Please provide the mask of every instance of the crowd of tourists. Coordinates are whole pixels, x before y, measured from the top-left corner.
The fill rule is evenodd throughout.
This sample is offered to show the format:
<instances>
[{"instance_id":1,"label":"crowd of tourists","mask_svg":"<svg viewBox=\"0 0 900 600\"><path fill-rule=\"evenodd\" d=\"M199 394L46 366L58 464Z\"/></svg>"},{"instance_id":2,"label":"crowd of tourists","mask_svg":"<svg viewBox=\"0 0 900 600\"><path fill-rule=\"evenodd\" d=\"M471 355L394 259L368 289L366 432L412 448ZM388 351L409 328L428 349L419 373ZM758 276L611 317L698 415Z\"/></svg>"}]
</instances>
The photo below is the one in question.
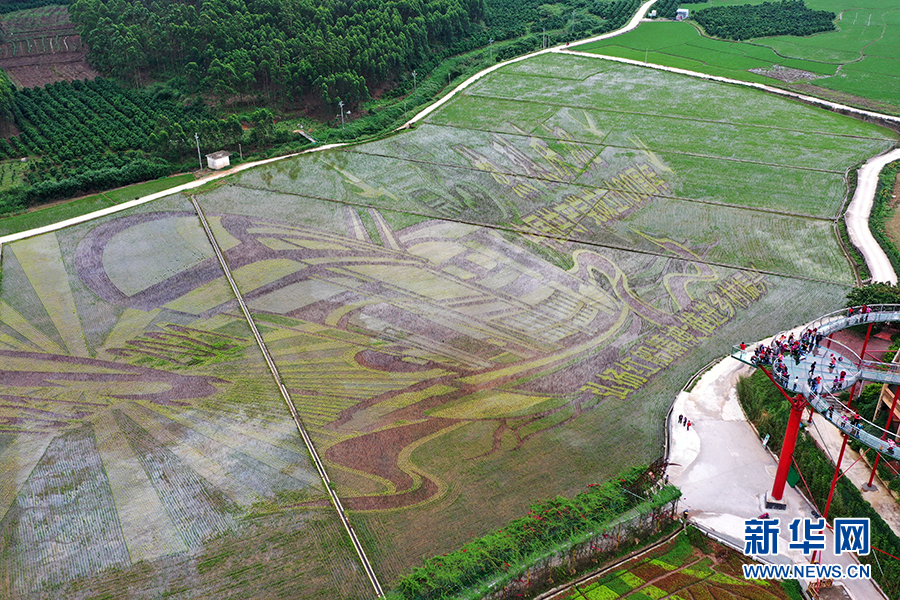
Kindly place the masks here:
<instances>
[{"instance_id":1,"label":"crowd of tourists","mask_svg":"<svg viewBox=\"0 0 900 600\"><path fill-rule=\"evenodd\" d=\"M776 365L783 362L786 355L790 355L798 366L807 354L816 350L820 345L824 337L815 327L804 331L799 337L795 338L793 333L775 338L768 344L760 344L755 348L753 357L749 360L755 365ZM787 369L785 365L783 374L787 377ZM745 351L746 345L741 343L741 349Z\"/></svg>"}]
</instances>

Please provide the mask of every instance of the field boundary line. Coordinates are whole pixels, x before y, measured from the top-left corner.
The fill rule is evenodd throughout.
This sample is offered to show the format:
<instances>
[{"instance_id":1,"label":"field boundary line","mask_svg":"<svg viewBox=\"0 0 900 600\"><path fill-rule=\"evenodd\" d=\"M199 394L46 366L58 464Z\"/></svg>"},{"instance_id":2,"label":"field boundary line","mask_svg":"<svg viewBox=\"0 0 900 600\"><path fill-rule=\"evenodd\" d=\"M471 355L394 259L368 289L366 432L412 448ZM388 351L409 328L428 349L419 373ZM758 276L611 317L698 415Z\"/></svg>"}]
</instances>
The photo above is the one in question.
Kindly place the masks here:
<instances>
[{"instance_id":1,"label":"field boundary line","mask_svg":"<svg viewBox=\"0 0 900 600\"><path fill-rule=\"evenodd\" d=\"M409 128L426 117L451 100L460 92L490 73L508 65L541 55L564 50L566 46L559 45L527 54L497 63L471 76L435 103L427 107L413 117L404 124L396 128L395 131ZM614 37L637 28L643 17L656 0L648 0L639 7L628 23L619 29L583 40L574 42L573 46L580 45Z\"/></svg>"},{"instance_id":2,"label":"field boundary line","mask_svg":"<svg viewBox=\"0 0 900 600\"><path fill-rule=\"evenodd\" d=\"M758 207L680 196L672 194L649 194L657 197L702 204L769 213L777 215L832 222L838 220L840 216L804 214L764 207ZM599 189L612 191L631 192L627 188L612 187L578 182L584 171L571 180L556 179L548 177L542 177L509 171L497 170L500 174L532 180L589 189ZM347 150L348 153L389 159L407 162L426 164L444 168L457 169L481 173L490 173L476 167L412 158L399 157L378 153ZM846 176L847 171L829 171L804 167L796 167L736 159L722 158L723 161L821 173ZM711 158L706 156L687 153L667 152L671 154L701 158ZM636 148L608 145L601 147L631 150ZM419 214L408 211L390 208L394 212L409 214ZM264 189L238 183L234 185L256 189ZM278 193L293 193L280 190L266 190ZM846 197L840 207L843 211ZM303 194L299 195L306 197L313 197Z\"/></svg>"},{"instance_id":3,"label":"field boundary line","mask_svg":"<svg viewBox=\"0 0 900 600\"><path fill-rule=\"evenodd\" d=\"M880 171L888 163L900 158L900 151L895 140L894 148L869 159L858 172L857 188L844 216L851 242L862 254L870 271L872 281L898 284L898 277L886 255L871 233L868 223ZM564 49L554 48L555 53L594 58L654 69L711 81L756 89L779 96L793 99L834 112L873 120L883 125L889 124L900 128L900 117L865 110L757 83L748 82L681 69L622 58Z\"/></svg>"},{"instance_id":4,"label":"field boundary line","mask_svg":"<svg viewBox=\"0 0 900 600\"><path fill-rule=\"evenodd\" d=\"M632 253L665 258L677 258L718 267L767 275L795 280L834 284L852 288L853 284L836 282L832 279L823 279L796 274L783 273L754 267L700 259L687 259L663 252L637 248L631 248L575 238L570 238L563 235L554 235L534 230L529 230L492 223L469 221L457 218L450 218L404 210L387 208L344 200L313 196L296 192L275 190L238 183L233 186L264 192L301 197L319 201L390 212L479 227L487 229L580 244L592 248L605 248ZM833 220L809 217L809 219L829 222Z\"/></svg>"},{"instance_id":5,"label":"field boundary line","mask_svg":"<svg viewBox=\"0 0 900 600\"><path fill-rule=\"evenodd\" d=\"M606 60L673 73L710 81L753 88L776 95L798 100L808 104L815 105L840 114L844 112L859 116L891 123L896 126L900 126L900 117L857 108L831 101L790 91L759 83L749 82L673 67L618 57L574 50L563 47L555 47L549 50L554 53Z\"/></svg>"},{"instance_id":6,"label":"field boundary line","mask_svg":"<svg viewBox=\"0 0 900 600\"><path fill-rule=\"evenodd\" d=\"M682 156L688 156L710 160L718 160L742 164L757 165L831 174L843 174L847 171L770 163L746 159L726 157L668 150L658 150L656 154L668 154ZM422 159L397 157L376 152L363 151L353 148L343 150L345 152L407 161L481 171L475 167L430 161ZM587 145L626 150L641 150L640 146L626 146L596 142L584 142L575 140L576 143ZM558 181L558 180L527 175L520 175L516 173L506 172L506 174L529 177L535 179L551 181ZM518 134L506 134L502 132L491 132L494 133L508 135L517 135L521 137L529 137ZM472 129L472 130L487 133L490 130ZM875 139L873 138L860 138L864 139ZM468 130L468 128L458 128ZM543 139L539 136L533 136Z\"/></svg>"},{"instance_id":7,"label":"field boundary line","mask_svg":"<svg viewBox=\"0 0 900 600\"><path fill-rule=\"evenodd\" d=\"M846 138L863 140L886 141L892 141L888 138L881 138L862 135L846 134L837 134L823 131L744 123L729 121L721 121L676 115L662 115L658 113L649 113L620 110L611 108L589 109L571 104L522 99L514 99L501 96L494 96L482 93L473 93L466 97L473 98L495 99L526 104L532 104L576 109L585 111L589 110L621 116L626 115L635 115L641 117L654 117L693 122L726 125L738 127L763 129L782 132L784 131L837 138ZM540 134L532 132L524 133L513 133L463 125L432 122L426 122L428 126L499 134L522 137L535 137L540 139L556 141L558 139L549 134ZM609 145L602 142L573 139L574 143L596 145ZM538 125L541 125L555 115L551 114Z\"/></svg>"},{"instance_id":8,"label":"field boundary line","mask_svg":"<svg viewBox=\"0 0 900 600\"><path fill-rule=\"evenodd\" d=\"M264 357L308 451L334 507L353 545L365 571L378 597L384 597L384 593L375 573L359 540L334 489L322 462L286 388L282 381L276 365L254 321L216 240L201 208L192 194L190 198L194 208L232 290L235 295L245 318Z\"/></svg>"},{"instance_id":9,"label":"field boundary line","mask_svg":"<svg viewBox=\"0 0 900 600\"><path fill-rule=\"evenodd\" d=\"M483 92L475 92L467 95L468 98L479 98L499 100L529 104L586 110L621 115L635 115L641 117L653 117L701 123L728 125L738 128L752 128L776 131L784 131L838 138L891 141L886 138L880 138L863 135L791 128L789 127L727 121L677 115L663 115L658 113L642 112L634 110L624 110L613 108L586 108L578 105L540 100L534 100L495 95ZM445 123L427 122L426 125L481 131L493 131L474 127L468 127L460 125L449 125ZM527 74L527 76L552 80L557 78L551 75L543 75ZM556 54L571 54L582 57L583 53L559 50ZM597 58L619 58L599 54ZM599 143L576 140L579 143ZM551 137L535 135L535 137L547 137L547 139L556 139ZM892 116L880 113L872 113L881 116ZM517 77L522 74L516 72ZM512 135L526 135L517 133ZM659 67L661 65L649 65Z\"/></svg>"}]
</instances>

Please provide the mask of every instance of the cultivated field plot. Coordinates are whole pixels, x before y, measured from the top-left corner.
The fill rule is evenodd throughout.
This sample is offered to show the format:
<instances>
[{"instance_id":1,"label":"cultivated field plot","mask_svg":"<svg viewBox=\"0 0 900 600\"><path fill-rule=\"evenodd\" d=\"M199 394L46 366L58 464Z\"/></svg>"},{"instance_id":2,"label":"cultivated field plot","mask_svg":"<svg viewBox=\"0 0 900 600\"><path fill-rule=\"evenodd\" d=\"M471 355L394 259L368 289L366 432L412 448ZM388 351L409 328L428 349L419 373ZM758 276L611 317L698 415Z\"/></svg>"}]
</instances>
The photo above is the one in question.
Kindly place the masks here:
<instances>
[{"instance_id":1,"label":"cultivated field plot","mask_svg":"<svg viewBox=\"0 0 900 600\"><path fill-rule=\"evenodd\" d=\"M194 590L196 597L358 597L366 592L335 515L320 505L326 496L245 321L234 309L230 288L217 281L198 290L195 273L220 272L200 226L182 198L106 220L4 246L0 295L0 396L0 457L3 554L0 596L26 598L53 587L71 598L96 596L103 589L120 589L137 581L148 598L182 588ZM291 563L310 577L288 579L264 566L271 561ZM218 298L230 308L203 315L198 298ZM193 305L178 303L186 289L195 291ZM147 246L155 242L166 248L164 258ZM154 564L166 564L161 574L147 570ZM308 509L283 511L303 503ZM335 559L323 565L323 553Z\"/></svg>"},{"instance_id":2,"label":"cultivated field plot","mask_svg":"<svg viewBox=\"0 0 900 600\"><path fill-rule=\"evenodd\" d=\"M810 9L832 11L838 15L837 30L805 37L783 36L760 38L742 42L719 40L702 37L693 24L668 22L646 23L627 34L576 48L582 50L681 68L747 81L766 83L874 110L900 114L900 4L900 0L864 0L849 6L841 0L809 0L806 4ZM687 6L692 12L712 5L758 4L763 0L712 0L707 3Z\"/></svg>"},{"instance_id":3,"label":"cultivated field plot","mask_svg":"<svg viewBox=\"0 0 900 600\"><path fill-rule=\"evenodd\" d=\"M735 343L795 325L840 306L854 276L836 246L832 221L843 199L843 170L894 143L890 131L755 93L576 56L546 56L505 68L478 83L415 130L372 144L304 156L242 173L198 196L227 261L383 584L388 587L424 557L442 553L523 513L530 503L581 489L662 454L664 416L677 391L694 372ZM179 196L57 233L3 246L0 342L15 369L2 383L4 426L4 537L14 549L3 555L13 594L37 594L41 585L62 585L95 596L123 581L147 596L214 597L270 595L314 598L367 596L367 590L280 399L186 198ZM58 530L82 513L85 549L50 560ZM47 514L28 509L52 501L67 509ZM710 141L704 145L682 132L693 129ZM148 539L148 523L166 535Z\"/></svg>"}]
</instances>

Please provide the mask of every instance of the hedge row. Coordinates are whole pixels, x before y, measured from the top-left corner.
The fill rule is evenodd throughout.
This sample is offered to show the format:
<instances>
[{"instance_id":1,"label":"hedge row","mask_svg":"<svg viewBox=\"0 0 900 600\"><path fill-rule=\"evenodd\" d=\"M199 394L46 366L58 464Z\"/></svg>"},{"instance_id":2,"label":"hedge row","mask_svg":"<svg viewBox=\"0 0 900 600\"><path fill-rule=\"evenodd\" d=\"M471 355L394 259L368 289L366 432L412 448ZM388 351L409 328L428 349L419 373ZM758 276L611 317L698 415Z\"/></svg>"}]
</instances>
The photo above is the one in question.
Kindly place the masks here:
<instances>
[{"instance_id":1,"label":"hedge row","mask_svg":"<svg viewBox=\"0 0 900 600\"><path fill-rule=\"evenodd\" d=\"M900 253L895 242L890 239L886 231L886 224L896 210L892 205L892 197L894 188L900 168L900 161L895 161L886 165L880 172L872 210L869 219L869 226L873 235L889 259L895 272L900 272Z\"/></svg>"},{"instance_id":2,"label":"hedge row","mask_svg":"<svg viewBox=\"0 0 900 600\"><path fill-rule=\"evenodd\" d=\"M502 528L472 541L456 551L424 561L424 566L415 569L398 583L397 590L398 596L408 600L419 599L423 600L452 597L480 584L500 579L527 564L534 558L554 552L564 545L580 541L593 534L599 534L625 513L635 508L649 510L665 505L680 496L680 491L669 485L653 495L645 494L636 484L645 472L646 468L636 467L610 482L590 485L587 491L578 494L572 499L560 497L533 505L527 515L509 522Z\"/></svg>"}]
</instances>

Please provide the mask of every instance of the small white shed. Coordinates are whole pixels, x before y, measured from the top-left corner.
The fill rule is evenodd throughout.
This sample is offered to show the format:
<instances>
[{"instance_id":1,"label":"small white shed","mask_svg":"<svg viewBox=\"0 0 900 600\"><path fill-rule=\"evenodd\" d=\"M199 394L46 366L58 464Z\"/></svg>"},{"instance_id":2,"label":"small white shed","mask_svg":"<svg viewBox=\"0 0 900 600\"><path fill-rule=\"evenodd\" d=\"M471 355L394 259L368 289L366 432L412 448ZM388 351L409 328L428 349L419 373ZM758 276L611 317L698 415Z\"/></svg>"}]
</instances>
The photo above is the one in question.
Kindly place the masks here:
<instances>
[{"instance_id":1,"label":"small white shed","mask_svg":"<svg viewBox=\"0 0 900 600\"><path fill-rule=\"evenodd\" d=\"M206 156L209 169L219 170L230 166L230 158L231 153L226 151L219 151L206 155Z\"/></svg>"}]
</instances>

